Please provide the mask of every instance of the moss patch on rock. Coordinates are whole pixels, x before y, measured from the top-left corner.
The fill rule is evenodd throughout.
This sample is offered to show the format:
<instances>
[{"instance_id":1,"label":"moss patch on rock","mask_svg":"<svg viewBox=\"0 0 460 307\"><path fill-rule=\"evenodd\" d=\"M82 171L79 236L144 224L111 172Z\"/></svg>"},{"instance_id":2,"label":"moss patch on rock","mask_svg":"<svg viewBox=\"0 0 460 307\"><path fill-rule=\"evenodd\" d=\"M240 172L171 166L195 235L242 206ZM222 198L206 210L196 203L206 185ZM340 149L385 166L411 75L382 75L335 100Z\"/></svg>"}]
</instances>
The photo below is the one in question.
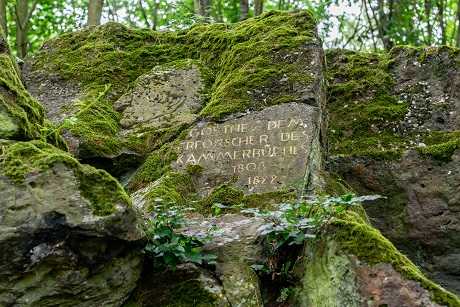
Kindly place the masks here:
<instances>
[{"instance_id":1,"label":"moss patch on rock","mask_svg":"<svg viewBox=\"0 0 460 307\"><path fill-rule=\"evenodd\" d=\"M133 177L129 183L126 187L127 192L133 192L144 187L149 183L156 181L169 171L172 171L172 167L171 162L177 159L177 154L174 148L175 148L176 142L164 144L161 148L156 151L150 156L147 159L136 174Z\"/></svg>"},{"instance_id":2,"label":"moss patch on rock","mask_svg":"<svg viewBox=\"0 0 460 307\"><path fill-rule=\"evenodd\" d=\"M161 301L161 306L170 307L190 307L188 306L206 307L215 306L218 296L204 289L200 282L196 280L189 280L183 282L172 289L170 293Z\"/></svg>"},{"instance_id":3,"label":"moss patch on rock","mask_svg":"<svg viewBox=\"0 0 460 307\"><path fill-rule=\"evenodd\" d=\"M196 190L190 176L179 171L175 172L169 171L164 175L152 186L144 196L143 199L148 201L149 206L148 211L153 210L152 206L156 205L160 203L169 206L183 206L187 207L191 206L196 194Z\"/></svg>"},{"instance_id":4,"label":"moss patch on rock","mask_svg":"<svg viewBox=\"0 0 460 307\"><path fill-rule=\"evenodd\" d=\"M335 238L341 247L356 255L360 261L364 261L370 266L381 262L390 264L400 273L406 278L420 282L421 286L433 293L432 300L442 305L451 306L460 306L460 301L458 297L440 287L440 286L428 280L412 262L405 256L398 251L389 240L384 237L379 231L368 224L367 219L360 214L351 214L348 211L332 221L332 225L336 226L337 230Z\"/></svg>"},{"instance_id":5,"label":"moss patch on rock","mask_svg":"<svg viewBox=\"0 0 460 307\"><path fill-rule=\"evenodd\" d=\"M325 185L324 186L324 191L327 195L336 196L340 196L345 195L349 193L353 193L353 189L342 179L337 175L333 173L323 172L322 171L321 176L321 177L324 181Z\"/></svg>"},{"instance_id":6,"label":"moss patch on rock","mask_svg":"<svg viewBox=\"0 0 460 307\"><path fill-rule=\"evenodd\" d=\"M397 125L404 117L408 110L408 104L399 100L389 92L394 82L393 77L389 74L388 69L395 61L387 55L373 54L342 50L332 50L327 53L328 76L329 84L328 88L329 94L327 107L331 115L328 132L330 154L344 154L371 156L380 159L391 159L401 156L401 150L405 147L405 141L395 130Z\"/></svg>"},{"instance_id":7,"label":"moss patch on rock","mask_svg":"<svg viewBox=\"0 0 460 307\"><path fill-rule=\"evenodd\" d=\"M2 148L0 163L0 171L14 182L23 182L29 174L39 173L52 168L55 163L63 163L70 167L74 170L80 184L79 189L81 193L91 204L94 215L104 216L115 212L115 206L121 203L131 205L131 200L116 180L103 170L98 170L92 167L86 165L82 165L69 154L41 141L36 140L28 142L20 142L9 144Z\"/></svg>"},{"instance_id":8,"label":"moss patch on rock","mask_svg":"<svg viewBox=\"0 0 460 307\"><path fill-rule=\"evenodd\" d=\"M0 92L0 105L2 109L6 110L8 115L18 127L17 132L15 128L14 135L10 135L11 139L24 140L36 139L40 137L39 125L43 125L44 113L44 108L25 90L23 85L17 72L17 68L11 58L8 54L0 54L0 82L1 87ZM0 114L3 113L0 108Z\"/></svg>"},{"instance_id":9,"label":"moss patch on rock","mask_svg":"<svg viewBox=\"0 0 460 307\"><path fill-rule=\"evenodd\" d=\"M203 209L205 210L209 208L214 204L221 204L227 206L237 205L241 204L244 196L244 191L235 189L231 184L223 184L217 188L212 191L211 194L204 198L203 203Z\"/></svg>"},{"instance_id":10,"label":"moss patch on rock","mask_svg":"<svg viewBox=\"0 0 460 307\"><path fill-rule=\"evenodd\" d=\"M420 152L423 156L440 161L449 161L460 144L455 116L451 116L456 104L455 85L459 77L457 71L460 66L460 49L449 47L419 47L397 46L387 55L372 54L343 50L331 50L327 52L329 97L327 106L330 115L328 132L330 155L342 154L371 157L377 160L392 160L402 157L405 150L414 149Z\"/></svg>"},{"instance_id":11,"label":"moss patch on rock","mask_svg":"<svg viewBox=\"0 0 460 307\"><path fill-rule=\"evenodd\" d=\"M452 161L452 156L457 149L460 148L460 131L458 130L456 131L433 131L431 134L425 135L423 139L425 144L428 146L424 147L417 147L416 150L420 152L422 156L425 156L436 160L445 161Z\"/></svg>"}]
</instances>

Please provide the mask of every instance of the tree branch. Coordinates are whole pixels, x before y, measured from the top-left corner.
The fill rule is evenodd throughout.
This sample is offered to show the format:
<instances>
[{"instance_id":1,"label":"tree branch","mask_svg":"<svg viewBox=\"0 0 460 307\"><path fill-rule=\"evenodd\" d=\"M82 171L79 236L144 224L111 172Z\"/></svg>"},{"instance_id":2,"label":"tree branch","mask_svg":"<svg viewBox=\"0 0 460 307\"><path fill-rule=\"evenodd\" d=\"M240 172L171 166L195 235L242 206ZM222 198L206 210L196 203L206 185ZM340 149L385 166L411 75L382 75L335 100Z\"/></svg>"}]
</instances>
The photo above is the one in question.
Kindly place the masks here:
<instances>
[{"instance_id":1,"label":"tree branch","mask_svg":"<svg viewBox=\"0 0 460 307\"><path fill-rule=\"evenodd\" d=\"M34 1L31 8L28 12L26 17L21 26L22 26L22 29L26 29L28 26L29 21L34 11L39 0L34 0Z\"/></svg>"}]
</instances>

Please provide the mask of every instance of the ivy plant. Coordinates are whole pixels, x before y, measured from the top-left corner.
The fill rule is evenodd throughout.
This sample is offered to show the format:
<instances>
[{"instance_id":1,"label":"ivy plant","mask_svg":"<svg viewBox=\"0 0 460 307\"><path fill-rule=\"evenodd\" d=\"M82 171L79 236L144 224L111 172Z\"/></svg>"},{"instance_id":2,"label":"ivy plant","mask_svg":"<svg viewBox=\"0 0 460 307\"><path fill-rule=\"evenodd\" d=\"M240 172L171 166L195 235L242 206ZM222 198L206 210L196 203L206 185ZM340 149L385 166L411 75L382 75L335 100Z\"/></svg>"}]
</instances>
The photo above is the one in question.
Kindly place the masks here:
<instances>
[{"instance_id":1,"label":"ivy plant","mask_svg":"<svg viewBox=\"0 0 460 307\"><path fill-rule=\"evenodd\" d=\"M210 254L200 254L200 247L204 247L204 242L211 240L215 236L215 232L208 231L202 234L196 234L188 235L182 232L183 228L187 227L188 223L185 219L185 211L193 210L193 208L188 208L184 209L176 206L170 207L166 207L162 205L154 206L152 214L152 221L147 222L149 242L145 248L145 251L152 254L155 260L155 267L161 270L170 269L175 270L178 264L188 262L193 262L201 264L205 261L209 264L215 264L216 255ZM158 198L157 201L162 201Z\"/></svg>"}]
</instances>

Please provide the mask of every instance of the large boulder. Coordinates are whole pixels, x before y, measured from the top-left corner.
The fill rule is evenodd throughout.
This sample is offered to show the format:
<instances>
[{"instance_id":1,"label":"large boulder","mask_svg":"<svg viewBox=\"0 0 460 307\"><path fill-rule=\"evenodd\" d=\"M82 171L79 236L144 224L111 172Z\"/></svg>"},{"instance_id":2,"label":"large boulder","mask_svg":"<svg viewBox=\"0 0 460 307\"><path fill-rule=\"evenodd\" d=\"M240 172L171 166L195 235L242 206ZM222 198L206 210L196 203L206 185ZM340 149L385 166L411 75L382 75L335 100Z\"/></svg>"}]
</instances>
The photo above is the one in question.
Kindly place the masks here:
<instances>
[{"instance_id":1,"label":"large boulder","mask_svg":"<svg viewBox=\"0 0 460 307\"><path fill-rule=\"evenodd\" d=\"M306 11L290 12L270 12L237 25L199 25L173 33L129 29L119 24L112 23L67 34L46 42L39 51L26 58L23 73L28 90L45 106L49 119L56 124L78 113L81 108L80 100L87 104L97 99L107 83L112 87L88 110L79 116L74 125L66 127L61 131L72 153L79 159L107 170L119 178L137 168L140 162L165 143L177 137L181 131L192 125L200 118L221 121L238 114L288 102L306 103L322 112L324 99L322 69L322 52L320 40L316 36L315 20L310 12ZM130 169L119 169L119 165L131 163ZM178 82L184 78L190 81Z\"/></svg>"},{"instance_id":2,"label":"large boulder","mask_svg":"<svg viewBox=\"0 0 460 307\"><path fill-rule=\"evenodd\" d=\"M458 295L460 291L459 272L455 265L460 259L458 228L460 221L458 196L459 120L460 97L457 90L460 77L458 64L460 49L441 47L422 48L397 47L388 55L376 55L340 50L331 51L327 54L329 73L329 89L331 96L327 107L330 113L329 134L330 159L327 163L330 169L336 172L360 194L380 194L388 198L364 205L372 223L418 266L427 276Z\"/></svg>"},{"instance_id":3,"label":"large boulder","mask_svg":"<svg viewBox=\"0 0 460 307\"><path fill-rule=\"evenodd\" d=\"M264 221L236 214L228 214L212 218L196 217L190 221L190 226L183 232L188 235L206 234L210 227L215 227L221 235L206 243L202 250L203 253L209 253L217 256L218 264L205 266L188 263L184 265L179 265L175 271L162 274L154 270L151 258L146 261L140 284L134 292L132 297L128 303L135 302L142 306L150 306L154 305L167 306L174 304L178 306L229 306L263 306L260 281L250 265L265 261L263 249L262 238L257 230L262 225Z\"/></svg>"},{"instance_id":4,"label":"large boulder","mask_svg":"<svg viewBox=\"0 0 460 307\"><path fill-rule=\"evenodd\" d=\"M202 31L207 39L212 40L219 36L225 37L224 43L202 52L200 59L215 76L207 105L184 128L179 136L152 153L129 181L126 188L137 200L142 193L142 207L154 205L154 199L168 190L167 197L179 204L186 203L192 193L203 199L201 209L208 210L215 203L230 205L239 203L251 194L271 193L269 199L286 192L286 185L293 184L314 189L322 161L323 112L325 98L322 73L323 65L323 55L320 42L316 35L315 22L308 11L295 12L270 12L224 30L219 24L192 28L185 35ZM141 99L130 103L141 107L143 103ZM174 101L174 95L170 94L169 100ZM289 35L291 39L287 40L285 35Z\"/></svg>"},{"instance_id":5,"label":"large boulder","mask_svg":"<svg viewBox=\"0 0 460 307\"><path fill-rule=\"evenodd\" d=\"M0 166L0 211L2 218L0 222L0 305L49 306L53 305L66 306L119 306L131 292L140 274L143 258L141 248L143 233L139 226L137 211L133 208L130 200L116 180L104 171L81 165L68 154L40 141L9 143L3 145Z\"/></svg>"},{"instance_id":6,"label":"large boulder","mask_svg":"<svg viewBox=\"0 0 460 307\"><path fill-rule=\"evenodd\" d=\"M363 211L357 210L337 216L335 220L314 240L307 241L305 245L303 264L297 270L303 277L301 284L302 291L298 291L295 304L301 306L448 306L458 306L460 301L456 296L428 280L410 260L402 254L377 230L371 227Z\"/></svg>"},{"instance_id":7,"label":"large boulder","mask_svg":"<svg viewBox=\"0 0 460 307\"><path fill-rule=\"evenodd\" d=\"M1 306L92 306L96 305L119 306L131 292L139 275L143 258L140 252L143 235L138 216L129 198L116 180L104 171L80 164L69 154L55 147L66 148L57 134L58 130L52 123L44 119L44 109L24 88L19 75L19 70L2 34L0 32L0 70L2 75L0 93L0 300Z\"/></svg>"}]
</instances>

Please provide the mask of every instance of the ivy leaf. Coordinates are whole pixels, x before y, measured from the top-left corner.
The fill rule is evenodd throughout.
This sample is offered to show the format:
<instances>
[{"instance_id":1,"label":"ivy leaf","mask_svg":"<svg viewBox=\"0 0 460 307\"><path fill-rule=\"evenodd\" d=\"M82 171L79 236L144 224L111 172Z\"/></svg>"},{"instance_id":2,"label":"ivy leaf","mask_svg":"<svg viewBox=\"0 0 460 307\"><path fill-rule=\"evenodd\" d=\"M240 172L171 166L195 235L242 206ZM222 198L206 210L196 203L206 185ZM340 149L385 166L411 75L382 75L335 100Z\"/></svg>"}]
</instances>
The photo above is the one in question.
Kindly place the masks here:
<instances>
[{"instance_id":1,"label":"ivy leaf","mask_svg":"<svg viewBox=\"0 0 460 307\"><path fill-rule=\"evenodd\" d=\"M172 252L168 251L163 254L163 258L166 264L168 264L172 262L174 260L175 256Z\"/></svg>"},{"instance_id":2,"label":"ivy leaf","mask_svg":"<svg viewBox=\"0 0 460 307\"><path fill-rule=\"evenodd\" d=\"M346 194L348 195L344 195L342 198L342 200L346 202L350 202L353 197L353 195L351 194Z\"/></svg>"},{"instance_id":3,"label":"ivy leaf","mask_svg":"<svg viewBox=\"0 0 460 307\"><path fill-rule=\"evenodd\" d=\"M203 258L201 254L197 253L190 252L192 253L186 253L185 255L187 259L193 262L197 263L201 265L202 264L202 260Z\"/></svg>"},{"instance_id":4,"label":"ivy leaf","mask_svg":"<svg viewBox=\"0 0 460 307\"><path fill-rule=\"evenodd\" d=\"M203 256L202 254L202 259L207 260L207 261L217 259L217 256L213 254L204 254Z\"/></svg>"}]
</instances>

